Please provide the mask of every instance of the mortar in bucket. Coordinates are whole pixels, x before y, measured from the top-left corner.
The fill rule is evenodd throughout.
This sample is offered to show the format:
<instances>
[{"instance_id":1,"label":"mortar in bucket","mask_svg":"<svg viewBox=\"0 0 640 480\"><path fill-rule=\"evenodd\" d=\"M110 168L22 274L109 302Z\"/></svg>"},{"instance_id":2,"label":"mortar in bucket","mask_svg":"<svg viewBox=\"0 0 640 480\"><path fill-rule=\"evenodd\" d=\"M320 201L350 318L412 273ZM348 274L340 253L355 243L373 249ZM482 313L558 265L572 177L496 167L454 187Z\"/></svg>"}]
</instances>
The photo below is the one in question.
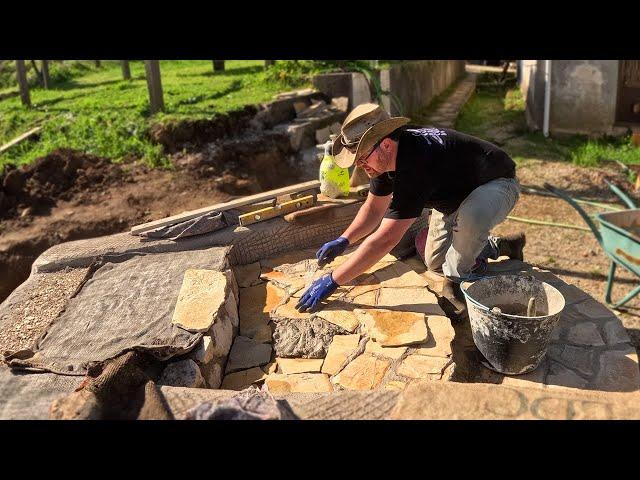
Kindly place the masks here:
<instances>
[{"instance_id":1,"label":"mortar in bucket","mask_svg":"<svg viewBox=\"0 0 640 480\"><path fill-rule=\"evenodd\" d=\"M474 342L493 370L510 375L524 374L537 368L546 353L551 334L557 323L566 303L564 297L556 288L529 275L500 275L480 279L471 284L463 283L462 290L465 295Z\"/></svg>"}]
</instances>

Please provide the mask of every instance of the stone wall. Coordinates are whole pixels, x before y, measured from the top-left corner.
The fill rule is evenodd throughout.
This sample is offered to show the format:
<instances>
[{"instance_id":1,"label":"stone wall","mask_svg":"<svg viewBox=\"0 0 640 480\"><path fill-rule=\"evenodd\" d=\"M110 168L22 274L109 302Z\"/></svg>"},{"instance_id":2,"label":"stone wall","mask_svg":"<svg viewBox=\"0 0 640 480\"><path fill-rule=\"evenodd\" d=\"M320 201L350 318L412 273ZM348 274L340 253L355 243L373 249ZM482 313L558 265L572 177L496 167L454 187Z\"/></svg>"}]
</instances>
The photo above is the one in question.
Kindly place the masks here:
<instances>
[{"instance_id":1,"label":"stone wall","mask_svg":"<svg viewBox=\"0 0 640 480\"><path fill-rule=\"evenodd\" d=\"M389 91L399 98L403 109L401 113L389 96L383 96L383 107L393 115L405 114L409 115L429 105L433 99L445 90L465 73L465 62L461 60L425 60L408 62L394 65L389 68L381 70L379 74L380 85L383 91ZM362 103L371 102L372 96L366 77L361 73L346 72L348 73L330 73L318 75L313 79L314 86L327 96L334 97L344 96L349 98L349 110Z\"/></svg>"},{"instance_id":2,"label":"stone wall","mask_svg":"<svg viewBox=\"0 0 640 480\"><path fill-rule=\"evenodd\" d=\"M551 133L573 133L593 135L625 133L626 129L614 126L615 121L618 75L618 60L552 60L551 65L551 90L549 128ZM543 129L545 84L545 60L523 60L520 88L526 98L526 116L530 129Z\"/></svg>"},{"instance_id":3,"label":"stone wall","mask_svg":"<svg viewBox=\"0 0 640 480\"><path fill-rule=\"evenodd\" d=\"M408 116L428 106L432 101L465 73L465 62L461 60L423 60L394 65L380 72L380 82L382 90L392 92L401 102L402 112L389 96L384 97L383 102L384 108L393 115L403 114Z\"/></svg>"}]
</instances>

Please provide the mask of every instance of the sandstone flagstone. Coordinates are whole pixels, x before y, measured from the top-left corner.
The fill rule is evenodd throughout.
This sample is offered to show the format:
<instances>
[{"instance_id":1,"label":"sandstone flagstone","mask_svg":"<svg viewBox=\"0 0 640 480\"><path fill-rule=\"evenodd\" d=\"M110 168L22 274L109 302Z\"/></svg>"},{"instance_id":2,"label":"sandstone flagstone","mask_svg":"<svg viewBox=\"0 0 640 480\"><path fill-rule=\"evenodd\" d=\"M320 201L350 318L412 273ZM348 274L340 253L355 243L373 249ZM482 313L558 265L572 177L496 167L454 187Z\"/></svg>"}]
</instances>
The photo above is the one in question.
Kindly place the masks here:
<instances>
[{"instance_id":1,"label":"sandstone flagstone","mask_svg":"<svg viewBox=\"0 0 640 480\"><path fill-rule=\"evenodd\" d=\"M575 388L582 389L586 388L588 381L573 371L556 362L552 362L545 380L546 385L550 388Z\"/></svg>"},{"instance_id":2,"label":"sandstone flagstone","mask_svg":"<svg viewBox=\"0 0 640 480\"><path fill-rule=\"evenodd\" d=\"M415 344L426 341L428 336L428 332L424 314L411 312L407 312L376 309L355 309L354 311L359 320L362 327L376 342L383 346L399 346Z\"/></svg>"},{"instance_id":3,"label":"sandstone flagstone","mask_svg":"<svg viewBox=\"0 0 640 480\"><path fill-rule=\"evenodd\" d=\"M285 358L284 358L276 358L279 370L279 372L284 374L305 373L320 373L324 360L324 359Z\"/></svg>"},{"instance_id":4,"label":"sandstone flagstone","mask_svg":"<svg viewBox=\"0 0 640 480\"><path fill-rule=\"evenodd\" d=\"M333 375L337 373L339 369L350 355L358 348L360 338L360 334L354 334L350 335L334 335L332 341L329 346L326 357L322 366L321 372L326 374Z\"/></svg>"},{"instance_id":5,"label":"sandstone flagstone","mask_svg":"<svg viewBox=\"0 0 640 480\"><path fill-rule=\"evenodd\" d=\"M400 358L406 352L408 347L385 347L373 340L369 340L366 345L365 349L365 353L367 353L375 355L379 355L396 360Z\"/></svg>"},{"instance_id":6,"label":"sandstone flagstone","mask_svg":"<svg viewBox=\"0 0 640 480\"><path fill-rule=\"evenodd\" d=\"M200 365L201 372L204 378L207 387L211 389L219 389L224 375L224 359L219 358L215 358L210 361L204 364Z\"/></svg>"},{"instance_id":7,"label":"sandstone flagstone","mask_svg":"<svg viewBox=\"0 0 640 480\"><path fill-rule=\"evenodd\" d=\"M394 390L401 391L405 389L407 385L407 383L400 381L394 380L386 383L383 387L384 389L389 390Z\"/></svg>"},{"instance_id":8,"label":"sandstone flagstone","mask_svg":"<svg viewBox=\"0 0 640 480\"><path fill-rule=\"evenodd\" d=\"M221 272L211 270L195 269L186 269L172 319L173 324L191 332L206 332L220 316L225 314L225 302L230 290L227 280L227 276Z\"/></svg>"},{"instance_id":9,"label":"sandstone flagstone","mask_svg":"<svg viewBox=\"0 0 640 480\"><path fill-rule=\"evenodd\" d=\"M640 390L640 372L638 364L638 356L634 347L629 347L625 349L616 351L606 351L601 353L599 359L599 369L597 374L592 383L594 388L605 391L615 391L630 392Z\"/></svg>"},{"instance_id":10,"label":"sandstone flagstone","mask_svg":"<svg viewBox=\"0 0 640 480\"><path fill-rule=\"evenodd\" d=\"M333 378L333 382L349 390L371 390L376 388L380 385L385 374L391 363L388 359L381 358L368 354L362 354L349 363L342 371Z\"/></svg>"},{"instance_id":11,"label":"sandstone flagstone","mask_svg":"<svg viewBox=\"0 0 640 480\"><path fill-rule=\"evenodd\" d=\"M378 307L386 309L423 313L429 315L446 315L437 302L437 297L431 292L424 287L418 288L380 288L376 302Z\"/></svg>"},{"instance_id":12,"label":"sandstone flagstone","mask_svg":"<svg viewBox=\"0 0 640 480\"><path fill-rule=\"evenodd\" d=\"M228 390L242 390L266 378L266 373L259 367L254 367L249 369L243 370L225 375L220 388Z\"/></svg>"},{"instance_id":13,"label":"sandstone flagstone","mask_svg":"<svg viewBox=\"0 0 640 480\"><path fill-rule=\"evenodd\" d=\"M272 374L267 376L265 380L266 385L269 392L274 395L292 393L316 393L329 392L333 391L333 387L329 379L328 375L321 373L300 373L298 374Z\"/></svg>"},{"instance_id":14,"label":"sandstone flagstone","mask_svg":"<svg viewBox=\"0 0 640 480\"><path fill-rule=\"evenodd\" d=\"M382 287L426 287L428 283L425 278L419 275L408 266L401 261L397 261L375 272L375 277L379 280Z\"/></svg>"},{"instance_id":15,"label":"sandstone flagstone","mask_svg":"<svg viewBox=\"0 0 640 480\"><path fill-rule=\"evenodd\" d=\"M260 343L247 337L237 336L231 349L227 363L225 373L232 373L236 371L247 369L253 367L267 364L271 359L271 354L272 350L271 345Z\"/></svg>"},{"instance_id":16,"label":"sandstone flagstone","mask_svg":"<svg viewBox=\"0 0 640 480\"><path fill-rule=\"evenodd\" d=\"M197 345L195 349L191 353L189 357L197 363L201 364L206 363L213 359L214 355L213 354L214 350L212 341L211 336L205 335Z\"/></svg>"},{"instance_id":17,"label":"sandstone flagstone","mask_svg":"<svg viewBox=\"0 0 640 480\"><path fill-rule=\"evenodd\" d=\"M359 325L359 321L354 312L353 311L353 306L343 302L332 302L329 305L316 313L317 316L329 322L338 326L351 333L355 331Z\"/></svg>"},{"instance_id":18,"label":"sandstone flagstone","mask_svg":"<svg viewBox=\"0 0 640 480\"><path fill-rule=\"evenodd\" d=\"M591 322L581 322L571 328L568 333L567 340L571 343L593 346L602 346L605 344L601 336L595 323Z\"/></svg>"},{"instance_id":19,"label":"sandstone flagstone","mask_svg":"<svg viewBox=\"0 0 640 480\"><path fill-rule=\"evenodd\" d=\"M442 377L442 373L449 362L448 359L440 357L433 357L422 355L410 355L404 359L398 368L397 373L403 376L416 379L421 378L425 379L438 380Z\"/></svg>"},{"instance_id":20,"label":"sandstone flagstone","mask_svg":"<svg viewBox=\"0 0 640 480\"><path fill-rule=\"evenodd\" d=\"M451 325L451 321L447 316L431 315L427 317L427 323L429 334L427 341L422 344L416 345L417 348L414 353L422 355L446 357L451 356L452 352L451 344L455 335L455 331Z\"/></svg>"},{"instance_id":21,"label":"sandstone flagstone","mask_svg":"<svg viewBox=\"0 0 640 480\"><path fill-rule=\"evenodd\" d=\"M284 290L272 284L268 283L252 287L244 288L240 290L240 335L255 339L256 341L267 342L271 341L272 332L269 323L271 321L269 312L282 302L286 294Z\"/></svg>"},{"instance_id":22,"label":"sandstone flagstone","mask_svg":"<svg viewBox=\"0 0 640 480\"><path fill-rule=\"evenodd\" d=\"M278 366L276 361L273 361L269 363L268 364L261 367L263 371L267 374L276 373L277 369L277 365Z\"/></svg>"},{"instance_id":23,"label":"sandstone flagstone","mask_svg":"<svg viewBox=\"0 0 640 480\"><path fill-rule=\"evenodd\" d=\"M276 308L276 309L273 313L272 318L291 319L310 319L313 315L309 311L301 312L296 309L296 306L300 299L292 297L284 304Z\"/></svg>"},{"instance_id":24,"label":"sandstone flagstone","mask_svg":"<svg viewBox=\"0 0 640 480\"><path fill-rule=\"evenodd\" d=\"M625 329L620 320L616 318L605 323L604 328L604 332L607 344L612 345L623 343L629 343L630 339Z\"/></svg>"}]
</instances>

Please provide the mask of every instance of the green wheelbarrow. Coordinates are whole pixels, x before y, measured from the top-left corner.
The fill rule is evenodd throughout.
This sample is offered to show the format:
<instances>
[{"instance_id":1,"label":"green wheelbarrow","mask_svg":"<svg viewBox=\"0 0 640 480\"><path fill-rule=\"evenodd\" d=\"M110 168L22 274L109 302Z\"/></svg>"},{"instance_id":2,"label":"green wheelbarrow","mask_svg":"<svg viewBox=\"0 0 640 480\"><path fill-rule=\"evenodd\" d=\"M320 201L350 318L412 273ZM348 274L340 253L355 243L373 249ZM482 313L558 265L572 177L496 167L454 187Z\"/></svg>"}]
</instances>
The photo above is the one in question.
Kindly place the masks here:
<instances>
[{"instance_id":1,"label":"green wheelbarrow","mask_svg":"<svg viewBox=\"0 0 640 480\"><path fill-rule=\"evenodd\" d=\"M547 183L544 184L545 189L566 201L577 210L593 233L606 254L611 260L605 295L605 302L613 308L617 308L625 304L640 293L640 284L618 302L611 302L611 292L617 266L622 266L640 278L640 210L626 194L616 186L605 180L612 191L627 205L628 209L597 214L595 215L599 228L595 222L575 200L561 190Z\"/></svg>"}]
</instances>

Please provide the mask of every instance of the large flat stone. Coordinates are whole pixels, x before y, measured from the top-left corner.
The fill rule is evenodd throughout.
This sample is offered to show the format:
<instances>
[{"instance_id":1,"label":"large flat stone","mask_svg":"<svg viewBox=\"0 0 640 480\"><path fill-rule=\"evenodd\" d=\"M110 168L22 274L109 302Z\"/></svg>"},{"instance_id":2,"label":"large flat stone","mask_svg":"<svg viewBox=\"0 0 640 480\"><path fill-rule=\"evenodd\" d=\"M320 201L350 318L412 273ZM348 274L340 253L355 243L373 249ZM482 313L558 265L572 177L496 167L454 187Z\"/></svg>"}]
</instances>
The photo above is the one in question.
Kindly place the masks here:
<instances>
[{"instance_id":1,"label":"large flat stone","mask_svg":"<svg viewBox=\"0 0 640 480\"><path fill-rule=\"evenodd\" d=\"M181 387L199 388L205 386L205 382L199 367L192 359L186 359L170 363L165 367L158 381L158 385L167 385Z\"/></svg>"},{"instance_id":2,"label":"large flat stone","mask_svg":"<svg viewBox=\"0 0 640 480\"><path fill-rule=\"evenodd\" d=\"M326 357L322 366L321 372L331 375L335 375L346 360L358 347L360 338L360 334L355 334L351 335L334 335L332 341L329 346Z\"/></svg>"},{"instance_id":3,"label":"large flat stone","mask_svg":"<svg viewBox=\"0 0 640 480\"><path fill-rule=\"evenodd\" d=\"M261 283L260 277L261 269L259 261L245 265L239 265L234 267L234 270L236 281L239 287L250 287Z\"/></svg>"},{"instance_id":4,"label":"large flat stone","mask_svg":"<svg viewBox=\"0 0 640 480\"><path fill-rule=\"evenodd\" d=\"M272 352L271 345L260 343L246 337L238 336L235 340L231 349L227 363L225 373L232 373L236 371L247 369L258 366L265 365L270 361Z\"/></svg>"},{"instance_id":5,"label":"large flat stone","mask_svg":"<svg viewBox=\"0 0 640 480\"><path fill-rule=\"evenodd\" d=\"M573 388L582 389L586 388L588 381L573 371L556 362L552 362L548 373L546 376L546 385L551 388Z\"/></svg>"},{"instance_id":6,"label":"large flat stone","mask_svg":"<svg viewBox=\"0 0 640 480\"><path fill-rule=\"evenodd\" d=\"M604 305L597 301L589 297L587 300L574 304L573 307L581 314L590 319L615 318L615 314Z\"/></svg>"},{"instance_id":7,"label":"large flat stone","mask_svg":"<svg viewBox=\"0 0 640 480\"><path fill-rule=\"evenodd\" d=\"M444 312L437 303L437 296L423 287L418 288L381 288L377 298L376 305L381 308L393 310L422 313L428 315L436 315L445 316Z\"/></svg>"},{"instance_id":8,"label":"large flat stone","mask_svg":"<svg viewBox=\"0 0 640 480\"><path fill-rule=\"evenodd\" d=\"M333 378L333 382L349 390L371 390L376 388L380 385L385 374L391 363L389 360L380 358L373 355L364 354L357 357L351 362L337 375Z\"/></svg>"},{"instance_id":9,"label":"large flat stone","mask_svg":"<svg viewBox=\"0 0 640 480\"><path fill-rule=\"evenodd\" d=\"M220 388L227 390L242 390L266 378L265 372L260 367L254 367L249 369L236 372L225 375Z\"/></svg>"},{"instance_id":10,"label":"large flat stone","mask_svg":"<svg viewBox=\"0 0 640 480\"><path fill-rule=\"evenodd\" d=\"M204 378L207 388L214 389L220 388L224 374L224 359L217 359L215 358L207 363L200 365L201 372Z\"/></svg>"},{"instance_id":11,"label":"large flat stone","mask_svg":"<svg viewBox=\"0 0 640 480\"><path fill-rule=\"evenodd\" d=\"M172 319L173 324L191 332L207 332L214 323L220 316L225 314L225 301L230 291L226 274L217 271L198 269L186 269Z\"/></svg>"},{"instance_id":12,"label":"large flat stone","mask_svg":"<svg viewBox=\"0 0 640 480\"><path fill-rule=\"evenodd\" d=\"M335 335L343 335L349 332L341 328L320 318L291 319L275 321L275 328L273 336L273 343L275 352L278 357L290 358L294 357L301 358L323 358L327 355L327 350Z\"/></svg>"},{"instance_id":13,"label":"large flat stone","mask_svg":"<svg viewBox=\"0 0 640 480\"><path fill-rule=\"evenodd\" d=\"M391 288L396 287L426 287L428 284L425 278L421 276L414 271L407 265L400 261L396 261L377 271L374 274L380 283L382 287L387 287Z\"/></svg>"},{"instance_id":14,"label":"large flat stone","mask_svg":"<svg viewBox=\"0 0 640 480\"><path fill-rule=\"evenodd\" d=\"M333 391L333 387L329 379L328 375L321 373L301 373L288 375L282 374L272 374L267 376L265 380L268 391L274 395L292 393L312 393L329 392Z\"/></svg>"},{"instance_id":15,"label":"large flat stone","mask_svg":"<svg viewBox=\"0 0 640 480\"><path fill-rule=\"evenodd\" d=\"M390 414L391 419L488 419L555 419L560 420L595 419L640 419L640 395L627 393L605 393L573 389L519 389L484 383L438 383L427 381L414 381L402 392L394 409Z\"/></svg>"},{"instance_id":16,"label":"large flat stone","mask_svg":"<svg viewBox=\"0 0 640 480\"><path fill-rule=\"evenodd\" d=\"M211 327L207 333L207 335L211 338L210 353L212 357L218 358L222 358L228 355L232 345L234 336L234 327L232 322L228 316L225 316L216 321ZM233 302L233 297L230 298Z\"/></svg>"},{"instance_id":17,"label":"large flat stone","mask_svg":"<svg viewBox=\"0 0 640 480\"><path fill-rule=\"evenodd\" d=\"M327 307L317 312L316 315L321 318L333 324L338 326L351 333L352 333L359 327L359 321L354 312L353 311L353 306L344 302L332 302L327 305Z\"/></svg>"},{"instance_id":18,"label":"large flat stone","mask_svg":"<svg viewBox=\"0 0 640 480\"><path fill-rule=\"evenodd\" d=\"M451 320L445 316L427 316L427 323L429 334L427 341L423 344L417 345L417 349L414 353L422 355L445 357L451 356L452 352L451 343L455 337L455 332L451 324Z\"/></svg>"},{"instance_id":19,"label":"large flat stone","mask_svg":"<svg viewBox=\"0 0 640 480\"><path fill-rule=\"evenodd\" d=\"M620 320L616 318L609 321L605 323L604 328L604 332L606 341L608 345L616 345L622 343L630 343L630 339L625 329Z\"/></svg>"},{"instance_id":20,"label":"large flat stone","mask_svg":"<svg viewBox=\"0 0 640 480\"><path fill-rule=\"evenodd\" d=\"M367 310L363 309L355 309L354 311L359 319L363 329L377 342L383 346L400 346L421 343L427 340L428 336L428 332L424 314L419 313L372 309Z\"/></svg>"},{"instance_id":21,"label":"large flat stone","mask_svg":"<svg viewBox=\"0 0 640 480\"><path fill-rule=\"evenodd\" d=\"M282 302L286 294L284 290L270 283L261 284L261 285L240 289L240 335L255 339L256 341L265 342L271 341L271 327L269 326L270 318L269 312Z\"/></svg>"},{"instance_id":22,"label":"large flat stone","mask_svg":"<svg viewBox=\"0 0 640 480\"><path fill-rule=\"evenodd\" d=\"M294 298L292 297L284 304L276 308L271 317L277 319L310 319L313 315L309 311L301 312L296 309L296 306L299 300L298 298Z\"/></svg>"},{"instance_id":23,"label":"large flat stone","mask_svg":"<svg viewBox=\"0 0 640 480\"><path fill-rule=\"evenodd\" d=\"M306 373L317 373L321 372L324 359L287 358L276 358L279 370L279 373L285 374Z\"/></svg>"},{"instance_id":24,"label":"large flat stone","mask_svg":"<svg viewBox=\"0 0 640 480\"><path fill-rule=\"evenodd\" d=\"M407 347L385 347L373 340L369 340L366 345L365 352L374 355L378 355L396 360L400 358L407 351Z\"/></svg>"},{"instance_id":25,"label":"large flat stone","mask_svg":"<svg viewBox=\"0 0 640 480\"><path fill-rule=\"evenodd\" d=\"M592 386L599 390L614 392L630 392L640 390L640 372L638 364L638 356L634 348L630 347L623 350L615 351L606 351L601 353L599 359L599 370L592 382Z\"/></svg>"},{"instance_id":26,"label":"large flat stone","mask_svg":"<svg viewBox=\"0 0 640 480\"><path fill-rule=\"evenodd\" d=\"M445 369L449 362L448 359L440 357L431 357L423 355L410 355L404 359L398 368L397 373L403 376L416 379L418 378L436 380L440 380Z\"/></svg>"}]
</instances>

